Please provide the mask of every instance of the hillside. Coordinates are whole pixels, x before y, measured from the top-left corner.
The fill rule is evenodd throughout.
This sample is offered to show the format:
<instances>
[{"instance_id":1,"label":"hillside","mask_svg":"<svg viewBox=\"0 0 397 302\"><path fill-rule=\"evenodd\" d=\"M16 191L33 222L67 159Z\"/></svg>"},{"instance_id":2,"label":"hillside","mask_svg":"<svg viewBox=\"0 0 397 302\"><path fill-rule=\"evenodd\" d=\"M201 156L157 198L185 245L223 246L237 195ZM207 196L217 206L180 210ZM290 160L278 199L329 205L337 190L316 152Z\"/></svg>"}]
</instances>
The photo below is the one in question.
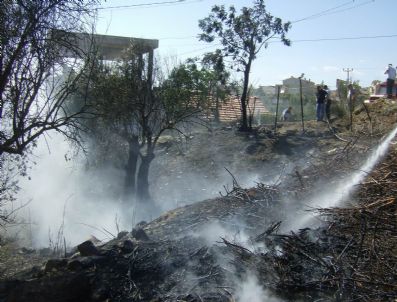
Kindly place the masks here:
<instances>
[{"instance_id":1,"label":"hillside","mask_svg":"<svg viewBox=\"0 0 397 302\"><path fill-rule=\"evenodd\" d=\"M119 233L117 238L105 243L86 241L64 258L51 259L36 267L9 276L0 283L0 301L215 301L394 301L397 295L396 265L397 235L395 190L397 161L395 145L391 145L387 155L371 173L366 172L356 185L352 178L372 151L376 149L383 136L392 130L397 120L397 105L381 101L368 107L369 115L363 107L355 110L353 133L349 129L348 121L334 119L330 125L311 121L305 123L305 132L300 122L283 124L275 134L270 125L264 125L249 134L236 133L232 128L216 128L192 132L189 143L182 147L171 137L165 138L153 170L152 185L158 188L155 195L156 200L172 196L178 206L153 220L137 224L134 229ZM354 194L350 195L340 189L353 183ZM308 208L321 215L312 221L312 213L307 214ZM200 201L204 189L208 191L207 199ZM330 202L321 208L316 207L326 199ZM222 190L219 186L225 179L230 179ZM256 180L248 187L242 182L250 180Z\"/></svg>"},{"instance_id":2,"label":"hillside","mask_svg":"<svg viewBox=\"0 0 397 302\"><path fill-rule=\"evenodd\" d=\"M168 136L163 139L151 171L151 182L155 200L161 201L167 196L171 208L191 202L217 196L224 186L229 186L232 182L231 173L243 187L254 186L256 182L275 183L292 172L304 170L308 165L315 163L345 147L348 141L353 140L356 148L365 150L369 145L377 143L378 138L390 130L396 119L396 106L385 103L379 103L373 105L370 109L371 124L365 110L362 106L354 113L354 134L350 132L348 120L335 119L330 125L313 121L306 121L302 132L302 122L278 123L277 134L273 132L274 125L262 125L251 133L239 133L234 126L221 126L192 131L186 140L179 137Z\"/></svg>"}]
</instances>

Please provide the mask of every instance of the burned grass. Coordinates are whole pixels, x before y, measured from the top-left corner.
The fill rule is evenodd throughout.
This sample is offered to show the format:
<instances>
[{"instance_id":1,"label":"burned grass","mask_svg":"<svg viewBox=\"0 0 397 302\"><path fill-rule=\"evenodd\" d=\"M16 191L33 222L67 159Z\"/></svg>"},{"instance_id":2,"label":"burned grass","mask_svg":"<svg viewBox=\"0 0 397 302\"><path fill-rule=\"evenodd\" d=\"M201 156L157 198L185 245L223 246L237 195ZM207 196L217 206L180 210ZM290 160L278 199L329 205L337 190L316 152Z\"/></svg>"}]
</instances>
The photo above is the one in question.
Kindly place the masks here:
<instances>
[{"instance_id":1,"label":"burned grass","mask_svg":"<svg viewBox=\"0 0 397 302\"><path fill-rule=\"evenodd\" d=\"M397 153L394 149L382 164L367 177L356 193L358 203L352 207L319 209L315 210L325 222L320 228L312 229L307 228L285 234L279 231L285 213L279 207L285 195L295 194L292 190L283 194L280 186L267 186L259 183L256 188L244 189L235 184L226 195L175 210L147 224L140 224L141 232L134 230L92 250L82 250L68 258L47 262L43 268L39 268L19 276L17 280L1 283L0 298L6 301L153 301L161 302L182 301L235 301L239 294L239 287L249 275L255 275L260 286L285 301L394 301L396 296L397 236L395 189L396 181ZM232 232L233 236L222 236L210 245L202 231L209 221L215 221ZM243 223L247 241L238 236ZM304 190L296 183L302 195Z\"/></svg>"},{"instance_id":2,"label":"burned grass","mask_svg":"<svg viewBox=\"0 0 397 302\"><path fill-rule=\"evenodd\" d=\"M397 175L396 171L397 165L397 150L390 151L385 161L376 168L361 185L355 196L354 206L342 208L324 208L315 210L324 221L323 227L316 229L304 229L288 234L277 234L278 224L272 226L255 240L265 243L268 250L266 253L254 253L232 243L224 241L235 256L235 262L241 271L248 271L256 268L262 284L278 293L286 299L310 301L321 299L328 301L395 301L397 294L397 221L396 217L397 209L396 193Z\"/></svg>"},{"instance_id":3,"label":"burned grass","mask_svg":"<svg viewBox=\"0 0 397 302\"><path fill-rule=\"evenodd\" d=\"M237 236L244 223L244 231L250 236L269 223L278 213L277 205L280 201L280 192L275 188L262 185L252 189L243 189L236 186L224 196L180 209L145 225L140 223L141 228L125 233L103 245L97 246L87 242L77 247L78 252L67 258L49 260L41 267L19 274L16 279L0 283L0 301L165 301L232 301L235 289L239 280L235 275L236 271L231 263L233 255L225 245L221 244L221 237L217 237L218 243L208 241L207 234L203 230L209 221L214 221L224 229L228 229L233 236Z\"/></svg>"},{"instance_id":4,"label":"burned grass","mask_svg":"<svg viewBox=\"0 0 397 302\"><path fill-rule=\"evenodd\" d=\"M377 138L371 137L362 143L361 138L370 133L364 124L353 140L350 133L343 133L340 129L347 129L347 124L342 122L338 133L350 138L347 143L332 137L327 124L308 123L308 132L299 135L286 127L279 135L285 138L289 148L302 147L301 153L315 149L315 153L295 154L296 166L280 176L274 185L257 184L256 188L244 189L236 182L220 196L170 211L148 223L140 223L137 229L119 234L118 238L101 245L86 243L78 247L76 253L64 258L52 259L33 269L22 272L0 283L0 301L30 302L57 301L115 301L188 302L236 301L247 276L255 276L259 287L285 301L394 301L397 296L397 236L396 213L397 151L392 150L384 161L358 186L347 207L331 208L319 208L314 210L323 220L322 226L314 229L307 228L292 232L280 232L282 225L302 206L301 201L318 187L318 179L325 179L330 187L356 169L373 145L377 143ZM380 132L390 128L396 116L394 110L388 110L386 119L373 122ZM255 156L273 146L277 137L266 143L255 142ZM366 119L363 111L357 113L356 117ZM266 140L265 136L259 136L259 140Z\"/></svg>"}]
</instances>

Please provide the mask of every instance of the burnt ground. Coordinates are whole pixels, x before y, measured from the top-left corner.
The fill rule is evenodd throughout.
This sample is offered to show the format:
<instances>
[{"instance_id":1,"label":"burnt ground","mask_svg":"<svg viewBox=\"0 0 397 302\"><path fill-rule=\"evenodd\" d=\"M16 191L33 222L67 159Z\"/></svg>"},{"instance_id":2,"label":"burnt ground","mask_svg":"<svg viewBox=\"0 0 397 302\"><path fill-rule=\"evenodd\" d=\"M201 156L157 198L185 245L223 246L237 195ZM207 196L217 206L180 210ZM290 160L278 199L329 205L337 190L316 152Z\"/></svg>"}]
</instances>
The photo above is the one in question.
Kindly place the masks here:
<instances>
[{"instance_id":1,"label":"burnt ground","mask_svg":"<svg viewBox=\"0 0 397 302\"><path fill-rule=\"evenodd\" d=\"M309 121L305 132L303 133L299 123L284 124L279 126L277 135L275 135L271 125L259 127L250 133L240 133L231 127L215 127L209 130L203 130L192 133L187 142L179 143L172 138L168 138L153 164L153 170L151 184L157 189L154 193L154 198L161 201L166 196L173 199L175 205L201 200L219 195L219 191L225 193L223 187L231 184L233 175L242 186L253 186L256 182L273 183L277 181L281 174L290 173L294 168L306 166L311 157L324 153L345 143L334 138L327 124Z\"/></svg>"},{"instance_id":2,"label":"burnt ground","mask_svg":"<svg viewBox=\"0 0 397 302\"><path fill-rule=\"evenodd\" d=\"M165 168L183 176L194 167L195 172L203 171L212 182L219 176L219 171L233 161L233 167L229 169L235 181L218 197L186 205L167 212L153 221L140 223L131 231L120 233L117 238L104 244L97 244L87 241L65 257L49 260L31 269L15 272L0 283L0 301L237 301L254 301L254 297L246 297L246 284L254 278L256 287L260 287L260 301L389 301L394 301L397 296L397 231L395 191L397 159L397 149L392 145L387 156L359 186L343 208L331 208L313 209L324 223L320 226L285 232L281 230L284 223L303 206L300 202L320 188L319 181L325 179L329 186L355 171L362 161L396 122L396 106L383 101L368 107L372 123L368 123L368 115L363 108L356 110L354 131L350 133L347 121L333 120L332 131L326 123L307 122L303 133L300 123L283 124L276 136L270 127L263 127L250 134L237 134L232 130L220 128L209 133L197 133L191 139L191 144L171 160L164 155ZM274 180L271 184L259 183L253 188L245 188L238 182L240 171L252 170ZM181 148L169 142L161 152L172 154ZM176 178L183 189L189 184L184 177ZM203 146L212 146L205 152Z\"/></svg>"},{"instance_id":3,"label":"burnt ground","mask_svg":"<svg viewBox=\"0 0 397 302\"><path fill-rule=\"evenodd\" d=\"M377 104L370 109L371 124L365 110L361 107L354 113L354 134L350 132L349 121L334 118L330 126L326 123L311 121L305 121L303 132L301 122L279 123L276 135L274 131L274 125L263 125L249 133L240 133L233 127L219 126L192 132L186 140L170 136L164 137L151 171L151 184L153 189L153 197L162 205L169 203L170 207L164 206L165 210L220 195L220 191L224 193L223 187L231 184L233 175L242 187L254 186L255 182L276 183L283 177L291 174L296 175L296 170L300 171L317 162L323 162L323 157L331 156L344 149L348 141L353 141L358 154L352 160L366 152L371 145L376 144L378 140L383 134L388 132L395 119L395 106L381 105Z\"/></svg>"}]
</instances>

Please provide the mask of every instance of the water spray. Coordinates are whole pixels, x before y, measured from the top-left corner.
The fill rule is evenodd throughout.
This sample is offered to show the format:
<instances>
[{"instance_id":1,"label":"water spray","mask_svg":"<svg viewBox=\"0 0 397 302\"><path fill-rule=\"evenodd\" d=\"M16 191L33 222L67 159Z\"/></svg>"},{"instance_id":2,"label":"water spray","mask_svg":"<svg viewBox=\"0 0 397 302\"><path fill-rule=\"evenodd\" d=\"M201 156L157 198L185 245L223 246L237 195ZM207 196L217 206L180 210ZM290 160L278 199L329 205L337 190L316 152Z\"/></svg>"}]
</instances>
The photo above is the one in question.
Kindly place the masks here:
<instances>
[{"instance_id":1,"label":"water spray","mask_svg":"<svg viewBox=\"0 0 397 302\"><path fill-rule=\"evenodd\" d=\"M375 166L386 153L392 140L397 135L397 125L370 155L362 166L348 178L339 183L336 187L331 187L328 191L324 191L321 197L316 204L313 203L309 206L319 208L325 208L334 207L340 204L345 198L351 194L355 186L361 182ZM312 227L320 222L319 220L315 218L311 212L306 212L300 219L296 221L289 227L295 230L305 227Z\"/></svg>"}]
</instances>

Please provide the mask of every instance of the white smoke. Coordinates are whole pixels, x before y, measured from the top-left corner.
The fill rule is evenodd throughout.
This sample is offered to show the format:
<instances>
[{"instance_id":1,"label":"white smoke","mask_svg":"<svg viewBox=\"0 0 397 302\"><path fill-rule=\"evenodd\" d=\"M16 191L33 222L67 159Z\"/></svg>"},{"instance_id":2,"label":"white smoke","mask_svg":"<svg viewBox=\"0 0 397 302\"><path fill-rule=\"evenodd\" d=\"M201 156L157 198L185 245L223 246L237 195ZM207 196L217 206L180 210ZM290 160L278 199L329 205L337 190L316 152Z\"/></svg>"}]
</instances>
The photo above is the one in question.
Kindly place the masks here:
<instances>
[{"instance_id":1,"label":"white smoke","mask_svg":"<svg viewBox=\"0 0 397 302\"><path fill-rule=\"evenodd\" d=\"M165 211L190 203L219 196L219 192L233 182L231 176L224 168L217 181L193 173L176 171L181 176L173 183L163 183L164 186L173 186L174 190L167 190L167 194L162 193L162 189L152 184L151 189L156 197L157 208L140 211L136 207L129 210L126 216L126 209L121 208L121 202L117 195L124 181L123 176L124 172L113 168L91 171L85 170L85 158L77 158L69 159L70 146L60 135L54 134L50 139L40 140L32 158L37 163L28 173L30 177L20 179L21 190L18 195L19 203L31 202L20 213L29 226L29 241L35 247L48 246L50 240L55 241L57 236L63 236L68 244L73 246L93 236L105 241L110 239L122 230L130 230L138 222L142 220L150 221ZM240 222L236 221L234 226L223 227L219 224L206 227L213 243L223 237L232 241L236 240L246 245L250 244L248 237L244 232L244 226L236 227ZM254 186L258 176L247 175L246 177L238 177L238 181L244 185L249 184ZM190 185L191 194L190 198L186 191L173 194L168 193L185 187L177 182Z\"/></svg>"},{"instance_id":2,"label":"white smoke","mask_svg":"<svg viewBox=\"0 0 397 302\"><path fill-rule=\"evenodd\" d=\"M203 226L191 235L205 240L206 244L210 246L220 242L222 237L228 241L243 247L254 253L265 252L266 248L263 243L260 244L254 243L244 230L244 226L243 224L231 226L230 225L226 225L218 221L213 221ZM231 259L223 254L217 254L217 262L220 267L227 268L231 275L228 275L236 285L235 297L237 302L281 302L283 301L272 296L271 292L261 286L255 274L252 272L248 274L242 279L238 278L235 269L235 268L230 261Z\"/></svg>"},{"instance_id":3,"label":"white smoke","mask_svg":"<svg viewBox=\"0 0 397 302\"><path fill-rule=\"evenodd\" d=\"M238 284L240 284L237 290L236 299L237 302L281 302L282 300L272 297L271 293L263 288L259 283L257 278L254 274L250 274L247 278Z\"/></svg>"},{"instance_id":4,"label":"white smoke","mask_svg":"<svg viewBox=\"0 0 397 302\"><path fill-rule=\"evenodd\" d=\"M105 241L117 235L118 230L128 226L120 224L121 211L118 207L118 200L112 200L111 194L107 194L111 189L114 180L120 179L120 171L108 169L99 173L100 177L95 177L83 169L84 165L71 160L66 160L65 156L70 147L60 136L54 135L49 142L50 147L43 141L39 141L38 148L34 150L34 159L37 163L29 172L29 179L23 177L20 182L21 189L18 195L18 202L23 203L30 200L28 205L24 208L19 213L30 226L31 230L29 237L34 247L48 246L49 242L58 240L57 236L62 236L68 244L75 245L93 236ZM108 183L103 179L109 179Z\"/></svg>"},{"instance_id":5,"label":"white smoke","mask_svg":"<svg viewBox=\"0 0 397 302\"><path fill-rule=\"evenodd\" d=\"M191 234L192 236L199 237L203 238L208 245L211 245L221 241L222 238L232 242L237 242L241 243L245 245L250 241L249 237L244 230L244 226L240 226L236 224L232 227L227 227L223 224L218 221L212 221L207 224L203 225L200 229L195 232Z\"/></svg>"}]
</instances>

